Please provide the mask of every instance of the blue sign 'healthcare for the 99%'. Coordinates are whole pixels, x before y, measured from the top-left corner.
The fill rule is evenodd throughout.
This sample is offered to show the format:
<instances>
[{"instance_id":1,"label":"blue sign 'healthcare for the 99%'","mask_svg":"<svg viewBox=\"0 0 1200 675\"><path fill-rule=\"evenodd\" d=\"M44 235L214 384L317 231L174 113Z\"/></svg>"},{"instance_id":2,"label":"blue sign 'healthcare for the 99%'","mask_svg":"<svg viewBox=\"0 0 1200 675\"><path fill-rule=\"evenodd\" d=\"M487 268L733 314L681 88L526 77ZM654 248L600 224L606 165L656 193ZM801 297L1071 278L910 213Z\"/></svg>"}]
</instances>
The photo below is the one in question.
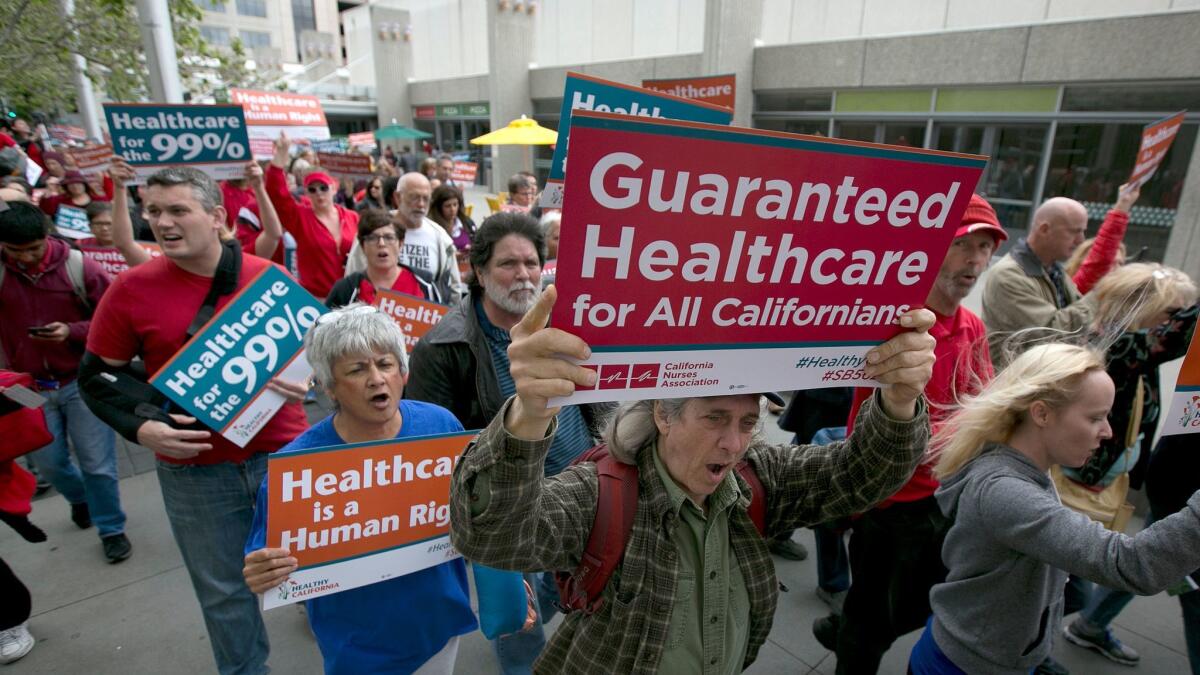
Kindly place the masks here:
<instances>
[{"instance_id":1,"label":"blue sign 'healthcare for the 99%'","mask_svg":"<svg viewBox=\"0 0 1200 675\"><path fill-rule=\"evenodd\" d=\"M237 105L169 105L105 104L105 111L114 150L137 170L140 178L147 174L146 169L156 169L167 165L192 164L217 178L238 177L245 162L250 158L249 141L242 107Z\"/></svg>"},{"instance_id":2,"label":"blue sign 'healthcare for the 99%'","mask_svg":"<svg viewBox=\"0 0 1200 675\"><path fill-rule=\"evenodd\" d=\"M302 351L304 334L327 309L323 305L277 267L270 266L244 288L166 364L151 379L152 384L198 420L238 442L229 431L231 426L243 427L240 433L245 434L250 421L239 418L251 416L255 433L282 404L282 399L268 411L257 404L268 381L277 376L302 380L312 371L303 363L303 374L291 368Z\"/></svg>"}]
</instances>

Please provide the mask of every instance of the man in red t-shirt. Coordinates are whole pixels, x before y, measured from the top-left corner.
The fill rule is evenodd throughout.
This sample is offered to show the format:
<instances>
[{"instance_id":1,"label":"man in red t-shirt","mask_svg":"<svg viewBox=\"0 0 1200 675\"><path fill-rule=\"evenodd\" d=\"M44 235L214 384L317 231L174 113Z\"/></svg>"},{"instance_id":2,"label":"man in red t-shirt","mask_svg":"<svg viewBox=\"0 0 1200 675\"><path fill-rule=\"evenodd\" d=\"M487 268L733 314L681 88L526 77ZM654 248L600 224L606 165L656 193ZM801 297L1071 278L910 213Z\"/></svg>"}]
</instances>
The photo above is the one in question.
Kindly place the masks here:
<instances>
[{"instance_id":1,"label":"man in red t-shirt","mask_svg":"<svg viewBox=\"0 0 1200 675\"><path fill-rule=\"evenodd\" d=\"M837 674L877 673L881 658L897 637L922 627L931 612L928 597L930 587L945 580L947 572L941 561L942 544L950 523L941 512L933 496L938 484L931 472L933 461L920 464L911 479L895 494L854 521L850 544L851 584L840 616L833 615L815 620L812 631L822 645L837 652ZM925 389L934 432L959 398L975 393L994 376L984 325L978 316L961 305L989 263L993 253L1007 237L992 207L980 195L973 195L925 304L938 318L930 333L937 341L933 374ZM846 428L852 430L859 408L876 390L860 387L855 394Z\"/></svg>"},{"instance_id":2,"label":"man in red t-shirt","mask_svg":"<svg viewBox=\"0 0 1200 675\"><path fill-rule=\"evenodd\" d=\"M117 405L104 381L127 375L126 365L139 355L150 373L157 371L186 343L193 321L214 286L217 290L217 311L271 262L240 251L234 242L223 244L219 235L226 218L217 184L205 174L190 168L168 168L147 179L145 210L163 255L121 274L106 293L93 318L80 378L87 403L98 416L128 438L155 451L158 477L169 521L202 609L219 672L265 673L269 645L256 598L242 580L242 550L252 522L256 491L265 474L267 453L275 451L302 433L308 427L296 387L274 382L272 387L291 398L244 449L218 435L195 427L196 419L182 414L167 414L149 403ZM236 272L236 256L240 256L240 273Z\"/></svg>"}]
</instances>

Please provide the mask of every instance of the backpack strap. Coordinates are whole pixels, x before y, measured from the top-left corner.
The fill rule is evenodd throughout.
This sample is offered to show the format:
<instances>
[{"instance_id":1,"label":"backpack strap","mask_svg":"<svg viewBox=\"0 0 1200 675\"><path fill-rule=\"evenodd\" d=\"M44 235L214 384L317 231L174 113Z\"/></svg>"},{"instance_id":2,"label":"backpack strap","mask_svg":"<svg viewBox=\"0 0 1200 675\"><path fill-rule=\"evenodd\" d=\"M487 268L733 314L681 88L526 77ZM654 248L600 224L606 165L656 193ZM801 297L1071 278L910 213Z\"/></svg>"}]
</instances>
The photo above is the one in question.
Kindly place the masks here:
<instances>
[{"instance_id":1,"label":"backpack strap","mask_svg":"<svg viewBox=\"0 0 1200 675\"><path fill-rule=\"evenodd\" d=\"M82 304L89 312L93 309L88 298L85 282L84 273L84 254L78 249L73 247L69 249L65 265L67 273L75 293Z\"/></svg>"},{"instance_id":2,"label":"backpack strap","mask_svg":"<svg viewBox=\"0 0 1200 675\"><path fill-rule=\"evenodd\" d=\"M765 489L755 470L748 460L743 459L735 469L740 477L749 485L751 492L748 513L760 535L765 536L766 520L766 498Z\"/></svg>"},{"instance_id":3,"label":"backpack strap","mask_svg":"<svg viewBox=\"0 0 1200 675\"><path fill-rule=\"evenodd\" d=\"M602 593L612 574L623 558L624 550L630 536L637 508L638 484L636 466L621 462L609 455L606 445L599 445L580 456L574 463L589 461L596 463L598 482L598 499L593 523L585 549L578 566L573 573L555 573L560 595L560 603L564 612L577 611L592 614L603 605Z\"/></svg>"}]
</instances>

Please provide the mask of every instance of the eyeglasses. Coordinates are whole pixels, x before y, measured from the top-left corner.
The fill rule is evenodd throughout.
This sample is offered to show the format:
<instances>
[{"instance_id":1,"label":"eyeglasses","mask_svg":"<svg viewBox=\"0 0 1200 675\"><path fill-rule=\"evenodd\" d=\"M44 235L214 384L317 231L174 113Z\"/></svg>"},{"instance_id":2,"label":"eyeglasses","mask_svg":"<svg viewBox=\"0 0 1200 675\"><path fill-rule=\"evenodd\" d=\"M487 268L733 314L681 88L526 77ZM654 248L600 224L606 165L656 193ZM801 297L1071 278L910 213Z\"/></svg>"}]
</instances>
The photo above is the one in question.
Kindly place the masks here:
<instances>
[{"instance_id":1,"label":"eyeglasses","mask_svg":"<svg viewBox=\"0 0 1200 675\"><path fill-rule=\"evenodd\" d=\"M393 244L398 242L399 238L393 234L366 235L362 240L364 244Z\"/></svg>"},{"instance_id":2,"label":"eyeglasses","mask_svg":"<svg viewBox=\"0 0 1200 675\"><path fill-rule=\"evenodd\" d=\"M331 325L336 323L345 317L355 315L362 315L377 312L378 310L374 305L363 305L361 306L347 310L335 310L322 315L317 319L317 325Z\"/></svg>"},{"instance_id":3,"label":"eyeglasses","mask_svg":"<svg viewBox=\"0 0 1200 675\"><path fill-rule=\"evenodd\" d=\"M323 182L315 183L307 187L307 191L311 194L314 194L318 192L327 192L330 190L330 186Z\"/></svg>"}]
</instances>

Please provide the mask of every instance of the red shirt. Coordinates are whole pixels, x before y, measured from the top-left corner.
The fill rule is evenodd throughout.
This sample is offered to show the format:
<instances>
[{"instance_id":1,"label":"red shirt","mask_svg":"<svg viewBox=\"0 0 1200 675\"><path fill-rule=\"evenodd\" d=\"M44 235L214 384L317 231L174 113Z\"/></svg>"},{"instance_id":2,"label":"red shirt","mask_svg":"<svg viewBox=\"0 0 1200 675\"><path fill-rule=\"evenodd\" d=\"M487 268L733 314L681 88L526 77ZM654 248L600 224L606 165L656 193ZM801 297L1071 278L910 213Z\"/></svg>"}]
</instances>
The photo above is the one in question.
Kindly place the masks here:
<instances>
[{"instance_id":1,"label":"red shirt","mask_svg":"<svg viewBox=\"0 0 1200 675\"><path fill-rule=\"evenodd\" d=\"M150 373L156 373L185 343L188 326L201 306L212 282L212 278L199 276L183 270L166 257L157 257L119 275L101 301L92 320L86 348L96 355L118 361L127 361L138 355L142 357ZM213 448L191 459L181 460L158 455L159 459L170 463L207 465L223 462L241 462L258 452L273 452L294 439L308 428L306 416L300 403L286 403L243 449L213 432L210 439ZM238 289L242 288L271 262L243 252L242 266ZM218 298L217 310L228 304L232 294Z\"/></svg>"},{"instance_id":2,"label":"red shirt","mask_svg":"<svg viewBox=\"0 0 1200 675\"><path fill-rule=\"evenodd\" d=\"M414 274L401 266L399 275L393 284L391 290L421 298L425 298L425 294L418 283ZM373 304L376 296L376 289L365 273L358 289L358 300L367 304Z\"/></svg>"},{"instance_id":3,"label":"red shirt","mask_svg":"<svg viewBox=\"0 0 1200 675\"><path fill-rule=\"evenodd\" d=\"M938 320L929 332L937 341L932 376L925 389L932 429L936 432L942 422L947 418L958 398L976 393L993 378L994 372L986 337L986 328L978 316L960 305L956 313L949 317L936 314ZM896 502L912 502L932 495L939 484L932 474L933 461L926 461L919 465L910 480L897 492L876 507L881 508ZM874 392L874 388L857 388L846 426L852 431L859 408Z\"/></svg>"},{"instance_id":4,"label":"red shirt","mask_svg":"<svg viewBox=\"0 0 1200 675\"><path fill-rule=\"evenodd\" d=\"M223 198L223 204L227 214L227 224L233 232L241 245L244 252L257 255L255 245L257 240L262 233L261 214L257 200L252 189L243 189L232 185L227 181L220 182ZM259 221L259 228L255 229L252 225L237 217L243 208L249 209ZM281 240L270 257L272 261L280 264L284 263L284 246Z\"/></svg>"},{"instance_id":5,"label":"red shirt","mask_svg":"<svg viewBox=\"0 0 1200 675\"><path fill-rule=\"evenodd\" d=\"M317 217L310 204L298 204L288 191L286 177L282 169L271 164L266 172L266 189L284 228L296 239L296 261L301 285L319 299L325 298L335 283L344 276L345 262L357 235L358 214L339 205L334 205L339 217L340 229L340 243L334 241L328 229Z\"/></svg>"}]
</instances>

